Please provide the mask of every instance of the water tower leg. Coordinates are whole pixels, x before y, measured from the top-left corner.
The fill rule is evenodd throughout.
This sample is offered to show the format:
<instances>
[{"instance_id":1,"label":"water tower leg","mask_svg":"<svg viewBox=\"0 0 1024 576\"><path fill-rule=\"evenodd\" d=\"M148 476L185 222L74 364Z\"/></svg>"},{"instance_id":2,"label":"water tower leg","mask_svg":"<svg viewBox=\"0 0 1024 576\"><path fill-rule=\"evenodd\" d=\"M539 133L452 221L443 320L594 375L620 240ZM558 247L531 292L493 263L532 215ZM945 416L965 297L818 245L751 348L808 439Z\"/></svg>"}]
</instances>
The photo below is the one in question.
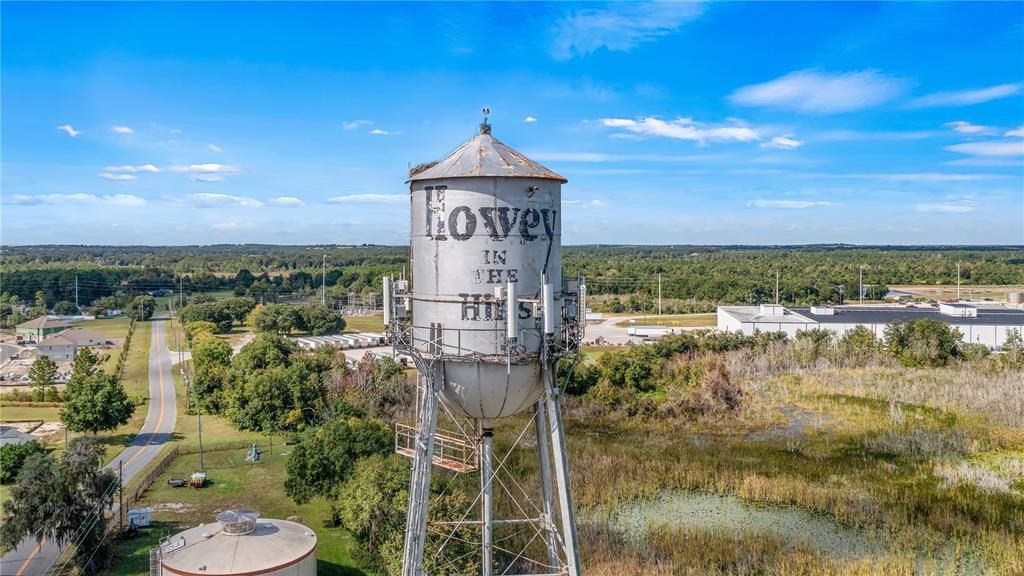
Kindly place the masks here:
<instances>
[{"instance_id":1,"label":"water tower leg","mask_svg":"<svg viewBox=\"0 0 1024 576\"><path fill-rule=\"evenodd\" d=\"M552 569L557 569L560 565L558 550L558 540L555 533L552 491L551 463L548 445L548 424L547 412L544 399L539 399L536 404L536 413L535 420L540 472L540 480L542 491L545 538L548 555L548 562Z\"/></svg>"},{"instance_id":2,"label":"water tower leg","mask_svg":"<svg viewBox=\"0 0 1024 576\"><path fill-rule=\"evenodd\" d=\"M573 504L572 503L567 450L558 391L554 384L555 371L553 365L549 364L544 368L545 392L555 468L555 478L558 490L566 566L568 576L580 576L581 572Z\"/></svg>"},{"instance_id":3,"label":"water tower leg","mask_svg":"<svg viewBox=\"0 0 1024 576\"><path fill-rule=\"evenodd\" d=\"M481 571L482 576L493 576L493 554L492 543L493 535L492 498L493 474L492 470L493 450L493 429L487 428L481 428L482 439L479 457L479 467L481 479L481 524L482 548Z\"/></svg>"},{"instance_id":4,"label":"water tower leg","mask_svg":"<svg viewBox=\"0 0 1024 576\"><path fill-rule=\"evenodd\" d=\"M439 369L424 378L423 394L421 398L413 464L410 485L402 569L403 576L424 576L423 557L427 526L433 452L438 413L438 394L435 383L441 375Z\"/></svg>"}]
</instances>

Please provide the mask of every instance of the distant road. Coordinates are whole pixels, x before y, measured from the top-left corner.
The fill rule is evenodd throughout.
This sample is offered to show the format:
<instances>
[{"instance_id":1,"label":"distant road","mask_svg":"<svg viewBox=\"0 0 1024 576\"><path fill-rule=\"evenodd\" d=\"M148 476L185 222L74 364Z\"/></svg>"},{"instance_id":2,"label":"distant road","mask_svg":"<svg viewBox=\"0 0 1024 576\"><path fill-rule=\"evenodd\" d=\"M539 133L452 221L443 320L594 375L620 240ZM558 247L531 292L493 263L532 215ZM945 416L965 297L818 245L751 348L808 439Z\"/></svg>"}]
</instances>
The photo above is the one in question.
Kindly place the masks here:
<instances>
[{"instance_id":1,"label":"distant road","mask_svg":"<svg viewBox=\"0 0 1024 576\"><path fill-rule=\"evenodd\" d=\"M140 431L126 448L105 467L117 472L119 463L123 462L125 483L133 478L158 455L163 447L173 436L176 418L176 395L171 374L172 356L168 348L163 328L167 315L163 315L151 323L152 336L149 357L149 399L146 419ZM13 550L4 555L0 561L0 573L4 576L45 576L59 557L61 548L47 540L38 546L32 538L26 538Z\"/></svg>"}]
</instances>

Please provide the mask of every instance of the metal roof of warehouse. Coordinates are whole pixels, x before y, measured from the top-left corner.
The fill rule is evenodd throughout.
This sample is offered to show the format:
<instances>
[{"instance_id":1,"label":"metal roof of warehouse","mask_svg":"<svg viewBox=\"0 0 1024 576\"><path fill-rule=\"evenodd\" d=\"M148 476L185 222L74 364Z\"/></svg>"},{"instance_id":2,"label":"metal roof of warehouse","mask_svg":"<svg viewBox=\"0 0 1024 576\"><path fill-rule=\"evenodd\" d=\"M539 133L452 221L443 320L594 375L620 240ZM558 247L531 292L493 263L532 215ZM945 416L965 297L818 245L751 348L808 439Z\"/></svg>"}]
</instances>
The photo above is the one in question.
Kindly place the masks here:
<instances>
[{"instance_id":1,"label":"metal roof of warehouse","mask_svg":"<svg viewBox=\"0 0 1024 576\"><path fill-rule=\"evenodd\" d=\"M977 317L959 317L942 314L935 308L861 308L835 307L835 315L820 315L811 313L810 308L793 308L792 311L820 323L844 323L885 324L895 320L906 322L926 318L932 319L955 325L1008 325L1017 326L1024 325L1024 310L979 308Z\"/></svg>"}]
</instances>

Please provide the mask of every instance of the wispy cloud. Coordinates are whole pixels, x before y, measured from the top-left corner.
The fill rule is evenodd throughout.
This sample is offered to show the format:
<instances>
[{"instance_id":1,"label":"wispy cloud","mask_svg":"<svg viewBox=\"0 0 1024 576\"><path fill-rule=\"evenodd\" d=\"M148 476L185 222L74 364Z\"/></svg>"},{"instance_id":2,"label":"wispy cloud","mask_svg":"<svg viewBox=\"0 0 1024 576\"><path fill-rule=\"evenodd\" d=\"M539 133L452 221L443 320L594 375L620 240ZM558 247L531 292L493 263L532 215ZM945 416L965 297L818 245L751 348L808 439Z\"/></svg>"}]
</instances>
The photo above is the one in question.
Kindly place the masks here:
<instances>
[{"instance_id":1,"label":"wispy cloud","mask_svg":"<svg viewBox=\"0 0 1024 576\"><path fill-rule=\"evenodd\" d=\"M358 128L361 126L373 125L371 120L359 119L357 120L346 121L342 123L343 129L348 130L352 130Z\"/></svg>"},{"instance_id":2,"label":"wispy cloud","mask_svg":"<svg viewBox=\"0 0 1024 576\"><path fill-rule=\"evenodd\" d=\"M1015 129L1008 131L1004 133L1004 137L1020 137L1024 138L1024 125Z\"/></svg>"},{"instance_id":3,"label":"wispy cloud","mask_svg":"<svg viewBox=\"0 0 1024 576\"><path fill-rule=\"evenodd\" d=\"M586 200L581 200L573 199L571 200L562 200L562 206L583 207L593 207L602 208L608 206L608 201L598 199Z\"/></svg>"},{"instance_id":4,"label":"wispy cloud","mask_svg":"<svg viewBox=\"0 0 1024 576\"><path fill-rule=\"evenodd\" d=\"M662 162L671 163L675 162L682 163L721 160L729 156L718 154L669 155L655 154L614 154L595 152L566 152L544 151L529 151L524 154L534 160L545 162L570 162L593 163L620 162Z\"/></svg>"},{"instance_id":5,"label":"wispy cloud","mask_svg":"<svg viewBox=\"0 0 1024 576\"><path fill-rule=\"evenodd\" d=\"M114 132L120 134L133 134L134 130L127 126L114 126L110 129Z\"/></svg>"},{"instance_id":6,"label":"wispy cloud","mask_svg":"<svg viewBox=\"0 0 1024 576\"><path fill-rule=\"evenodd\" d=\"M268 199L268 203L272 205L284 207L298 207L304 204L302 200L296 197L290 196L281 196Z\"/></svg>"},{"instance_id":7,"label":"wispy cloud","mask_svg":"<svg viewBox=\"0 0 1024 576\"><path fill-rule=\"evenodd\" d=\"M944 124L944 126L949 128L960 134L973 135L991 134L995 131L993 127L972 124L966 121L955 121Z\"/></svg>"},{"instance_id":8,"label":"wispy cloud","mask_svg":"<svg viewBox=\"0 0 1024 576\"><path fill-rule=\"evenodd\" d=\"M711 126L696 122L690 118L679 118L671 121L667 121L652 117L642 117L638 119L614 118L604 118L599 121L604 127L618 128L634 134L694 141L701 143L731 141L747 142L759 140L760 136L756 131L748 127L739 125Z\"/></svg>"},{"instance_id":9,"label":"wispy cloud","mask_svg":"<svg viewBox=\"0 0 1024 576\"><path fill-rule=\"evenodd\" d=\"M841 177L852 178L858 178L887 181L906 182L963 182L993 180L1004 178L1008 176L997 174L971 173L868 173L866 174L845 174Z\"/></svg>"},{"instance_id":10,"label":"wispy cloud","mask_svg":"<svg viewBox=\"0 0 1024 576\"><path fill-rule=\"evenodd\" d=\"M824 132L816 137L817 140L826 141L896 141L925 139L938 135L937 131L872 131L850 130L834 130Z\"/></svg>"},{"instance_id":11,"label":"wispy cloud","mask_svg":"<svg viewBox=\"0 0 1024 576\"><path fill-rule=\"evenodd\" d=\"M65 132L68 136L72 137L76 137L83 132L76 130L73 126L69 124L65 124L57 127L56 129Z\"/></svg>"},{"instance_id":12,"label":"wispy cloud","mask_svg":"<svg viewBox=\"0 0 1024 576\"><path fill-rule=\"evenodd\" d=\"M729 97L732 102L743 105L788 109L809 114L833 114L854 111L874 106L896 98L905 90L906 82L901 79L884 75L874 70L844 73L825 73L812 70L800 70L768 82L741 87Z\"/></svg>"},{"instance_id":13,"label":"wispy cloud","mask_svg":"<svg viewBox=\"0 0 1024 576\"><path fill-rule=\"evenodd\" d=\"M1024 140L1011 140L992 140L963 143L944 147L946 150L976 156L995 157L1018 156L1024 155Z\"/></svg>"},{"instance_id":14,"label":"wispy cloud","mask_svg":"<svg viewBox=\"0 0 1024 576\"><path fill-rule=\"evenodd\" d=\"M216 230L226 231L239 230L243 226L236 222L219 222L211 225L211 229L212 228Z\"/></svg>"},{"instance_id":15,"label":"wispy cloud","mask_svg":"<svg viewBox=\"0 0 1024 576\"><path fill-rule=\"evenodd\" d=\"M326 200L329 203L357 203L380 204L396 204L409 201L407 195L385 194L363 193L361 194L355 194L332 197Z\"/></svg>"},{"instance_id":16,"label":"wispy cloud","mask_svg":"<svg viewBox=\"0 0 1024 576\"><path fill-rule=\"evenodd\" d=\"M380 129L373 129L369 131L369 134L374 135L387 135L398 134L386 130Z\"/></svg>"},{"instance_id":17,"label":"wispy cloud","mask_svg":"<svg viewBox=\"0 0 1024 576\"><path fill-rule=\"evenodd\" d=\"M215 144L210 143L212 144L208 144L208 149L211 151L219 153L223 151L222 148Z\"/></svg>"},{"instance_id":18,"label":"wispy cloud","mask_svg":"<svg viewBox=\"0 0 1024 576\"><path fill-rule=\"evenodd\" d=\"M550 37L555 38L551 55L558 60L566 60L576 57L584 57L602 48L612 51L628 51L639 45L673 33L702 12L703 6L696 2L640 2L612 4L606 8L590 8L575 10L557 21Z\"/></svg>"},{"instance_id":19,"label":"wispy cloud","mask_svg":"<svg viewBox=\"0 0 1024 576\"><path fill-rule=\"evenodd\" d=\"M132 165L110 166L105 168L105 172L118 173L157 173L161 170L156 166L152 164L144 164L142 165Z\"/></svg>"},{"instance_id":20,"label":"wispy cloud","mask_svg":"<svg viewBox=\"0 0 1024 576\"><path fill-rule=\"evenodd\" d=\"M975 204L974 200L968 199L961 199L947 202L937 203L919 203L914 206L915 211L929 213L966 213L975 211Z\"/></svg>"},{"instance_id":21,"label":"wispy cloud","mask_svg":"<svg viewBox=\"0 0 1024 576\"><path fill-rule=\"evenodd\" d=\"M759 199L746 202L748 207L783 209L803 209L815 207L821 207L834 206L834 203L826 201L792 200L780 200Z\"/></svg>"},{"instance_id":22,"label":"wispy cloud","mask_svg":"<svg viewBox=\"0 0 1024 576\"><path fill-rule=\"evenodd\" d=\"M523 121L525 123L533 123L537 122L537 118L533 116L526 116Z\"/></svg>"},{"instance_id":23,"label":"wispy cloud","mask_svg":"<svg viewBox=\"0 0 1024 576\"><path fill-rule=\"evenodd\" d=\"M98 195L79 193L74 194L14 195L3 195L2 200L4 204L25 205L37 205L41 204L54 205L85 204L102 204L125 207L134 206L140 206L146 204L146 200L139 196L128 194Z\"/></svg>"},{"instance_id":24,"label":"wispy cloud","mask_svg":"<svg viewBox=\"0 0 1024 576\"><path fill-rule=\"evenodd\" d=\"M218 193L196 193L189 196L193 201L201 206L208 207L258 207L263 206L261 202L250 197Z\"/></svg>"},{"instance_id":25,"label":"wispy cloud","mask_svg":"<svg viewBox=\"0 0 1024 576\"><path fill-rule=\"evenodd\" d=\"M972 105L1012 96L1021 92L1024 88L1024 84L1014 83L1008 83L984 88L953 91L948 91L933 93L916 99L910 102L910 107L950 107Z\"/></svg>"},{"instance_id":26,"label":"wispy cloud","mask_svg":"<svg viewBox=\"0 0 1024 576\"><path fill-rule=\"evenodd\" d=\"M760 144L762 148L772 148L788 150L792 150L800 147L804 145L803 141L795 139L792 135L786 135L774 137L768 142Z\"/></svg>"},{"instance_id":27,"label":"wispy cloud","mask_svg":"<svg viewBox=\"0 0 1024 576\"><path fill-rule=\"evenodd\" d=\"M112 181L129 181L136 180L138 177L132 174L104 172L97 175L101 178Z\"/></svg>"}]
</instances>

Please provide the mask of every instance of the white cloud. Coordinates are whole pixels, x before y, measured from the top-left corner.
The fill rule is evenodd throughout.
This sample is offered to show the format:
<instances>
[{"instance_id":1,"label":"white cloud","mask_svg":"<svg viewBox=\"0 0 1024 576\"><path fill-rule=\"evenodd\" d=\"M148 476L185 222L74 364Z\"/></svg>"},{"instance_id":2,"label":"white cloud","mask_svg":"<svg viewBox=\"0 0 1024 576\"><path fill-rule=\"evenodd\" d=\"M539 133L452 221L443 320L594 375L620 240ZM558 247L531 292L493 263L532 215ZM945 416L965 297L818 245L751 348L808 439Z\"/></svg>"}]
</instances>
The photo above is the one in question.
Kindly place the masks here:
<instances>
[{"instance_id":1,"label":"white cloud","mask_svg":"<svg viewBox=\"0 0 1024 576\"><path fill-rule=\"evenodd\" d=\"M966 213L975 211L975 201L968 199L962 199L939 203L921 203L914 206L915 211L929 213Z\"/></svg>"},{"instance_id":2,"label":"white cloud","mask_svg":"<svg viewBox=\"0 0 1024 576\"><path fill-rule=\"evenodd\" d=\"M176 165L169 168L170 172L197 175L207 175L214 174L218 175L229 174L235 174L239 172L238 168L233 166L215 163L202 163L204 164L180 165Z\"/></svg>"},{"instance_id":3,"label":"white cloud","mask_svg":"<svg viewBox=\"0 0 1024 576\"><path fill-rule=\"evenodd\" d=\"M590 200L562 200L562 204L565 206L593 207L600 208L608 207L608 202L604 200L596 199Z\"/></svg>"},{"instance_id":4,"label":"white cloud","mask_svg":"<svg viewBox=\"0 0 1024 576\"><path fill-rule=\"evenodd\" d=\"M241 228L241 225L235 222L218 222L220 223L215 223L211 226L213 229L225 231L232 230L236 230Z\"/></svg>"},{"instance_id":5,"label":"white cloud","mask_svg":"<svg viewBox=\"0 0 1024 576\"><path fill-rule=\"evenodd\" d=\"M110 166L105 168L105 172L116 173L157 173L161 170L156 166L152 164L145 164L143 165L132 165Z\"/></svg>"},{"instance_id":6,"label":"white cloud","mask_svg":"<svg viewBox=\"0 0 1024 576\"><path fill-rule=\"evenodd\" d=\"M391 133L387 131L380 129L374 129L370 130L369 134L374 135L388 135Z\"/></svg>"},{"instance_id":7,"label":"white cloud","mask_svg":"<svg viewBox=\"0 0 1024 576\"><path fill-rule=\"evenodd\" d=\"M534 123L538 120L535 117L531 116L526 116L523 121L523 122L528 123Z\"/></svg>"},{"instance_id":8,"label":"white cloud","mask_svg":"<svg viewBox=\"0 0 1024 576\"><path fill-rule=\"evenodd\" d=\"M970 142L948 146L945 147L946 150L976 156L995 156L999 157L1006 156L1019 156L1024 155L1024 140L987 140L989 141Z\"/></svg>"},{"instance_id":9,"label":"white cloud","mask_svg":"<svg viewBox=\"0 0 1024 576\"><path fill-rule=\"evenodd\" d=\"M775 200L759 199L746 202L748 207L783 209L804 209L814 207L834 206L833 202L823 201L787 200Z\"/></svg>"},{"instance_id":10,"label":"white cloud","mask_svg":"<svg viewBox=\"0 0 1024 576\"><path fill-rule=\"evenodd\" d=\"M125 126L112 126L112 131L119 134L132 134L135 132L132 128Z\"/></svg>"},{"instance_id":11,"label":"white cloud","mask_svg":"<svg viewBox=\"0 0 1024 576\"><path fill-rule=\"evenodd\" d=\"M804 145L803 141L795 139L792 135L786 135L782 136L778 136L771 139L771 141L761 144L761 147L766 148L774 148L788 150L796 149Z\"/></svg>"},{"instance_id":12,"label":"white cloud","mask_svg":"<svg viewBox=\"0 0 1024 576\"><path fill-rule=\"evenodd\" d=\"M126 207L146 205L146 199L130 194L98 195L79 193L73 194L15 195L3 195L2 200L4 204L33 205L45 204L52 205L87 204L105 204Z\"/></svg>"},{"instance_id":13,"label":"white cloud","mask_svg":"<svg viewBox=\"0 0 1024 576\"><path fill-rule=\"evenodd\" d=\"M102 173L98 174L99 177L107 180L116 181L130 181L138 179L135 175L129 174L119 174L107 172Z\"/></svg>"},{"instance_id":14,"label":"white cloud","mask_svg":"<svg viewBox=\"0 0 1024 576\"><path fill-rule=\"evenodd\" d=\"M219 153L223 151L222 148L216 145L211 143L212 144L208 144L208 149L214 152L215 152Z\"/></svg>"},{"instance_id":15,"label":"white cloud","mask_svg":"<svg viewBox=\"0 0 1024 576\"><path fill-rule=\"evenodd\" d=\"M75 137L81 134L83 132L76 130L71 124L67 124L56 127L59 130L64 131L67 135L71 137Z\"/></svg>"},{"instance_id":16,"label":"white cloud","mask_svg":"<svg viewBox=\"0 0 1024 576\"><path fill-rule=\"evenodd\" d=\"M407 202L409 198L405 195L387 194L361 193L363 194L355 194L332 197L326 200L329 203L362 203L385 204L394 204Z\"/></svg>"},{"instance_id":17,"label":"white cloud","mask_svg":"<svg viewBox=\"0 0 1024 576\"><path fill-rule=\"evenodd\" d=\"M896 141L926 139L934 136L938 133L934 131L890 131L892 132L878 131L836 130L821 133L816 139L826 141L869 141L873 140L886 141Z\"/></svg>"},{"instance_id":18,"label":"white cloud","mask_svg":"<svg viewBox=\"0 0 1024 576\"><path fill-rule=\"evenodd\" d=\"M372 125L373 122L369 120L355 120L343 122L342 127L346 130L350 130L355 129L361 126Z\"/></svg>"},{"instance_id":19,"label":"white cloud","mask_svg":"<svg viewBox=\"0 0 1024 576\"><path fill-rule=\"evenodd\" d=\"M221 182L225 179L222 175L218 174L195 174L191 176L191 180L197 182L213 183L214 182Z\"/></svg>"},{"instance_id":20,"label":"white cloud","mask_svg":"<svg viewBox=\"0 0 1024 576\"><path fill-rule=\"evenodd\" d=\"M288 196L282 196L268 199L268 203L272 205L286 207L296 207L301 206L304 204L302 200L296 197Z\"/></svg>"},{"instance_id":21,"label":"white cloud","mask_svg":"<svg viewBox=\"0 0 1024 576\"><path fill-rule=\"evenodd\" d=\"M972 124L965 121L955 121L944 124L944 126L950 128L958 133L970 135L989 134L993 133L994 131L993 127Z\"/></svg>"},{"instance_id":22,"label":"white cloud","mask_svg":"<svg viewBox=\"0 0 1024 576\"><path fill-rule=\"evenodd\" d=\"M696 122L689 118L678 118L672 121L666 121L651 117L643 117L637 120L618 118L604 118L600 120L601 124L607 127L623 129L631 133L647 136L654 136L694 141L704 144L708 142L737 141L746 142L759 140L759 135L755 130L741 125L735 125L712 127Z\"/></svg>"},{"instance_id":23,"label":"white cloud","mask_svg":"<svg viewBox=\"0 0 1024 576\"><path fill-rule=\"evenodd\" d=\"M703 6L696 2L649 2L645 3L619 3L600 9L589 8L576 10L557 21L550 35L555 39L552 49L552 56L559 60L566 60L575 56L584 57L602 48L612 51L626 52L638 45L673 33L688 21L696 17L702 12Z\"/></svg>"},{"instance_id":24,"label":"white cloud","mask_svg":"<svg viewBox=\"0 0 1024 576\"><path fill-rule=\"evenodd\" d=\"M1020 137L1024 138L1024 125L1016 129L1005 132L1003 136L1006 137Z\"/></svg>"},{"instance_id":25,"label":"white cloud","mask_svg":"<svg viewBox=\"0 0 1024 576\"><path fill-rule=\"evenodd\" d=\"M250 197L216 193L197 193L190 196L198 205L209 207L258 207L263 206L261 202Z\"/></svg>"},{"instance_id":26,"label":"white cloud","mask_svg":"<svg viewBox=\"0 0 1024 576\"><path fill-rule=\"evenodd\" d=\"M1015 83L1008 83L985 88L955 91L949 91L933 93L914 100L910 103L911 107L947 107L973 105L1007 97L1020 93L1024 85Z\"/></svg>"},{"instance_id":27,"label":"white cloud","mask_svg":"<svg viewBox=\"0 0 1024 576\"><path fill-rule=\"evenodd\" d=\"M789 109L808 114L831 114L854 111L881 104L898 96L904 91L906 82L901 79L887 76L873 70L834 74L824 73L811 70L800 70L768 82L741 87L729 97L732 102L743 105Z\"/></svg>"}]
</instances>

